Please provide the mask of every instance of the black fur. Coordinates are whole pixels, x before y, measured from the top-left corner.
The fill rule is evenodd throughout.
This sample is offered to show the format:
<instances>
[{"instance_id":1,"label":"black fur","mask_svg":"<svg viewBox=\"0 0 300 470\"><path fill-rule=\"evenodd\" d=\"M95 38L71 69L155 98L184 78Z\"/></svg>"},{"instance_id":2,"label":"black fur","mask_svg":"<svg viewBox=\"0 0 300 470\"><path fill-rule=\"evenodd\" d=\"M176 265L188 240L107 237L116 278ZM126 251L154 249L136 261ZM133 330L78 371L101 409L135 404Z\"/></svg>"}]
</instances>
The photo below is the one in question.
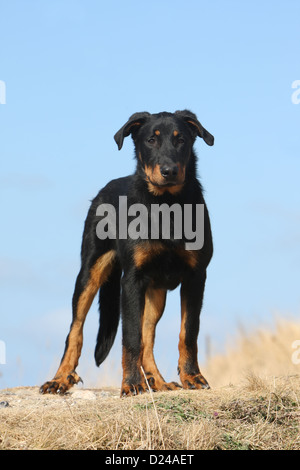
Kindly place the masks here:
<instances>
[{"instance_id":1,"label":"black fur","mask_svg":"<svg viewBox=\"0 0 300 470\"><path fill-rule=\"evenodd\" d=\"M198 135L209 145L213 145L215 139L200 123L194 114L186 110L169 113L150 114L146 112L134 114L114 136L120 151L125 137L131 134L134 143L137 166L133 175L113 180L102 189L92 202L85 224L82 243L81 257L82 265L76 283L73 299L73 320L61 366L53 382L48 382L42 388L43 392L64 392L75 382L73 371L69 370L68 380L60 378L67 366L71 334L78 322L78 306L84 292L91 293L92 271L101 257L108 253L115 253L114 257L107 268L110 274L100 287L99 301L100 311L100 323L95 352L95 358L98 366L105 360L113 344L118 327L121 309L122 315L123 347L123 379L121 393L125 395L145 391L145 381L141 371L143 347L148 340L141 337L144 319L145 297L150 290L155 293L173 289L181 284L182 314L179 371L182 384L184 388L204 388L209 386L199 371L197 360L197 339L199 328L199 319L206 276L206 269L212 256L212 239L208 212L204 201L202 188L196 174L196 157L192 147ZM182 209L189 203L193 209L193 227L195 227L195 208L197 204L204 204L204 245L195 252L185 250L186 237L175 238L174 217L171 221L170 239L163 239L160 225L158 240L148 239L146 246L144 239L119 238L119 196L127 196L127 207L136 204L143 204L150 212L153 204L179 204ZM111 204L116 210L117 238L99 239L96 228L105 215L97 215L97 208L104 204ZM151 383L155 382L152 371L145 371L151 378ZM127 228L135 217L127 216ZM165 382L159 389L171 388ZM149 217L149 234L152 221Z\"/></svg>"}]
</instances>

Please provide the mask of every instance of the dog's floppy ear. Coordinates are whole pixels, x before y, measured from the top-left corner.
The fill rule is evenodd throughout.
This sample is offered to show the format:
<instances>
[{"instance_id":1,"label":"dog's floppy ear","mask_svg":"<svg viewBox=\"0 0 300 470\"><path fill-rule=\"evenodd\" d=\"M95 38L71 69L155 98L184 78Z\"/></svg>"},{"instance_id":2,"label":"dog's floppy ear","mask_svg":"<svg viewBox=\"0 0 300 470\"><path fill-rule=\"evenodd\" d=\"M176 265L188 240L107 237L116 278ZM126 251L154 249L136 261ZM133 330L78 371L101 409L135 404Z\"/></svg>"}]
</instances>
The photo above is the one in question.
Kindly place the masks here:
<instances>
[{"instance_id":1,"label":"dog's floppy ear","mask_svg":"<svg viewBox=\"0 0 300 470\"><path fill-rule=\"evenodd\" d=\"M183 110L185 111L176 111L175 114L181 118L189 125L195 136L197 135L202 138L206 143L207 145L212 146L214 143L214 138L201 124L198 120L195 114L187 110Z\"/></svg>"},{"instance_id":2,"label":"dog's floppy ear","mask_svg":"<svg viewBox=\"0 0 300 470\"><path fill-rule=\"evenodd\" d=\"M150 113L146 112L140 112L132 115L122 128L115 134L114 138L118 146L118 150L122 149L124 138L126 137L143 124L144 124L147 119L150 115Z\"/></svg>"}]
</instances>

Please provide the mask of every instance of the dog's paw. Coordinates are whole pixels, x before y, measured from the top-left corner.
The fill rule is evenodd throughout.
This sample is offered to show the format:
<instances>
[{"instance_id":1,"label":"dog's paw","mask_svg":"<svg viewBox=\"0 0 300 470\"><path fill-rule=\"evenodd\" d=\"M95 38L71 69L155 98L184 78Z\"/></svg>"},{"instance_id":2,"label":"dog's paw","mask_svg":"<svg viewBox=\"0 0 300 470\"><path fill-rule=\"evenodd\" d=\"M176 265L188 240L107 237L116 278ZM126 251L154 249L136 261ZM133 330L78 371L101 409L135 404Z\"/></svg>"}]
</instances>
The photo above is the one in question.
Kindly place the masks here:
<instances>
[{"instance_id":1,"label":"dog's paw","mask_svg":"<svg viewBox=\"0 0 300 470\"><path fill-rule=\"evenodd\" d=\"M178 390L183 388L176 382L166 382L162 379L159 377L155 376L155 374L151 375L147 374L147 381L149 385L149 386L153 392L161 391L165 391Z\"/></svg>"},{"instance_id":2,"label":"dog's paw","mask_svg":"<svg viewBox=\"0 0 300 470\"><path fill-rule=\"evenodd\" d=\"M141 381L140 383L136 384L132 384L122 383L121 390L121 397L131 396L135 396L149 391L149 390L145 382Z\"/></svg>"},{"instance_id":3,"label":"dog's paw","mask_svg":"<svg viewBox=\"0 0 300 470\"><path fill-rule=\"evenodd\" d=\"M68 374L57 376L51 381L47 382L40 387L40 393L45 394L59 394L63 395L74 385L83 381L74 370Z\"/></svg>"},{"instance_id":4,"label":"dog's paw","mask_svg":"<svg viewBox=\"0 0 300 470\"><path fill-rule=\"evenodd\" d=\"M182 383L184 389L210 389L210 387L208 383L201 373L196 375L186 375L181 379Z\"/></svg>"}]
</instances>

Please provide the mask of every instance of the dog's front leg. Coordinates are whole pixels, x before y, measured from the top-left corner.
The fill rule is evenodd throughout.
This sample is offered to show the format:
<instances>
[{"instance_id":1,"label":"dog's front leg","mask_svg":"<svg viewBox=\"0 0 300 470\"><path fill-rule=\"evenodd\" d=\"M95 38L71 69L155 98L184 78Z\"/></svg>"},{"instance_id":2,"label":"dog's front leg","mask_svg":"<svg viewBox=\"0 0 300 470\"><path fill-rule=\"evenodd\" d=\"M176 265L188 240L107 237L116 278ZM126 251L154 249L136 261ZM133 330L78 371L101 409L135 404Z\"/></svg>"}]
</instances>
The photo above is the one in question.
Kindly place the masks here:
<instances>
[{"instance_id":1,"label":"dog's front leg","mask_svg":"<svg viewBox=\"0 0 300 470\"><path fill-rule=\"evenodd\" d=\"M200 314L202 305L206 276L205 270L193 273L182 282L181 291L181 327L179 339L179 356L178 369L183 388L190 389L195 389L210 388L206 380L201 373L198 365L197 352L198 352L197 343L200 321Z\"/></svg>"},{"instance_id":2,"label":"dog's front leg","mask_svg":"<svg viewBox=\"0 0 300 470\"><path fill-rule=\"evenodd\" d=\"M142 361L142 319L145 301L145 288L139 286L133 273L125 274L122 280L122 358L123 376L121 390L121 396L134 395L142 393L148 389L141 369Z\"/></svg>"}]
</instances>

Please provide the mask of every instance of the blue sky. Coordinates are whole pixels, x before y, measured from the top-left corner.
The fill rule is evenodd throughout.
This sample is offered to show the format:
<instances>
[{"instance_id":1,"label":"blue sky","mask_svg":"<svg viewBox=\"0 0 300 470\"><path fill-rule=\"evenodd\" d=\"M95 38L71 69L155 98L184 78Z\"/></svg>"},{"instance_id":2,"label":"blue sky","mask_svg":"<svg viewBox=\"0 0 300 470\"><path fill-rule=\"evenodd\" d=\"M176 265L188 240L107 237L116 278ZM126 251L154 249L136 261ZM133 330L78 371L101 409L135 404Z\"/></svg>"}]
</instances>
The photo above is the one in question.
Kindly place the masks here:
<instances>
[{"instance_id":1,"label":"blue sky","mask_svg":"<svg viewBox=\"0 0 300 470\"><path fill-rule=\"evenodd\" d=\"M139 111L158 112L189 108L215 137L215 147L209 147L198 139L195 148L199 158L199 171L211 217L215 248L214 258L209 268L199 343L199 362L205 359L205 338L210 337L214 351L222 350L241 325L247 330L263 325L272 325L274 315L299 317L300 295L300 197L299 186L300 164L300 104L292 103L293 82L300 79L300 31L299 27L300 7L298 0L275 1L169 0L146 2L113 0L109 2L90 0L54 0L50 1L0 1L1 20L0 37L0 79L6 86L6 104L0 104L0 197L1 219L0 271L0 340L6 344L6 364L0 364L0 387L41 384L55 372L62 354L71 318L71 298L78 269L82 230L89 202L110 179L132 173L135 167L132 142L127 138L120 153L112 137L132 113ZM96 301L87 318L83 352L78 371L87 386L120 384L120 334L109 358L99 371L94 364L93 354L98 322ZM156 355L165 379L175 380L180 311L178 291L170 295L165 314L158 327Z\"/></svg>"}]
</instances>

